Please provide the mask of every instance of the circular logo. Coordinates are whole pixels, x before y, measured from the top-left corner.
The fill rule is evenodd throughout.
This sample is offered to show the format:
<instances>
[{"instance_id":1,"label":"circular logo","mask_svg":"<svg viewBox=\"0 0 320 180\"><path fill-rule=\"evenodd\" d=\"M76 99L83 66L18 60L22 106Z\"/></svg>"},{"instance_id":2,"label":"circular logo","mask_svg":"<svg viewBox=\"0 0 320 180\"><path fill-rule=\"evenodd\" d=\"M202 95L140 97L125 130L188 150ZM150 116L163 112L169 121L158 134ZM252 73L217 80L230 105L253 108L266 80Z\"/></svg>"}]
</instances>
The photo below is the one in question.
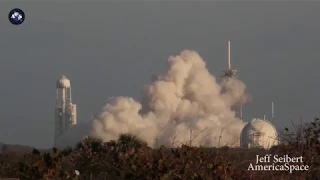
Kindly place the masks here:
<instances>
[{"instance_id":1,"label":"circular logo","mask_svg":"<svg viewBox=\"0 0 320 180\"><path fill-rule=\"evenodd\" d=\"M12 10L9 13L8 17L10 22L15 25L19 25L23 23L25 19L25 13L20 9L16 8Z\"/></svg>"}]
</instances>

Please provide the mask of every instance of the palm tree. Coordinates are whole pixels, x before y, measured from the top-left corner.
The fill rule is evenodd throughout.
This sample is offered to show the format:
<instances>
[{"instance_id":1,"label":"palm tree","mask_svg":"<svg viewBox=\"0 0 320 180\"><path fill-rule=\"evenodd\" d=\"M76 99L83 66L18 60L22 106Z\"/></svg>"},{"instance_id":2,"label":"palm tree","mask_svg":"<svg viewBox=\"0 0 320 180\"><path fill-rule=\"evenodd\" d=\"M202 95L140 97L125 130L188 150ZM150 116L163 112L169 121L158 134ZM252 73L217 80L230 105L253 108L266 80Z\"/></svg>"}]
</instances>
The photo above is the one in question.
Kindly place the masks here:
<instances>
[{"instance_id":1,"label":"palm tree","mask_svg":"<svg viewBox=\"0 0 320 180\"><path fill-rule=\"evenodd\" d=\"M77 149L83 149L81 148L86 149L91 149L92 152L96 152L100 151L103 145L102 141L100 139L90 138L92 137L88 137L86 138L81 142L77 144Z\"/></svg>"},{"instance_id":2,"label":"palm tree","mask_svg":"<svg viewBox=\"0 0 320 180\"><path fill-rule=\"evenodd\" d=\"M128 150L129 147L137 149L137 148L146 147L147 147L147 143L144 141L140 139L136 136L132 134L121 134L118 139L118 145L127 150Z\"/></svg>"}]
</instances>

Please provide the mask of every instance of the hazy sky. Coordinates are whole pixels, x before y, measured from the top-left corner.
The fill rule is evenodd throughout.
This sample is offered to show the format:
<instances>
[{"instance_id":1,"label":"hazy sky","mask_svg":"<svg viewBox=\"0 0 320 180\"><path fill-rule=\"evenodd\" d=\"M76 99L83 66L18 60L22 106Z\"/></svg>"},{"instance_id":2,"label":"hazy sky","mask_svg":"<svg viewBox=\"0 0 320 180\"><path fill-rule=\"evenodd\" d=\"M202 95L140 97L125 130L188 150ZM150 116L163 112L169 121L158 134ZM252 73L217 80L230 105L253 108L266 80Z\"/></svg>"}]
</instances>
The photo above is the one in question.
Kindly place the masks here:
<instances>
[{"instance_id":1,"label":"hazy sky","mask_svg":"<svg viewBox=\"0 0 320 180\"><path fill-rule=\"evenodd\" d=\"M275 102L275 124L277 128L291 126L290 119L298 123L302 113L304 121L309 121L319 114L320 75L319 71L320 59L320 3L312 2L205 2L88 2L48 2L32 1L23 3L19 2L0 2L0 57L1 61L0 70L0 142L31 145L38 147L49 147L53 145L55 90L56 81L62 73L71 79L74 103L78 105L78 118L80 122L86 121L107 102L108 97L124 95L139 98L142 87L150 82L152 76L165 71L168 56L179 54L184 49L196 50L206 61L209 71L218 77L226 67L226 41L231 40L232 65L239 71L239 78L244 81L254 101L243 108L243 117L247 121L255 117L262 117L265 111L270 118L271 102ZM8 20L8 12L15 7L23 9L26 14L25 23L19 26L11 25Z\"/></svg>"}]
</instances>

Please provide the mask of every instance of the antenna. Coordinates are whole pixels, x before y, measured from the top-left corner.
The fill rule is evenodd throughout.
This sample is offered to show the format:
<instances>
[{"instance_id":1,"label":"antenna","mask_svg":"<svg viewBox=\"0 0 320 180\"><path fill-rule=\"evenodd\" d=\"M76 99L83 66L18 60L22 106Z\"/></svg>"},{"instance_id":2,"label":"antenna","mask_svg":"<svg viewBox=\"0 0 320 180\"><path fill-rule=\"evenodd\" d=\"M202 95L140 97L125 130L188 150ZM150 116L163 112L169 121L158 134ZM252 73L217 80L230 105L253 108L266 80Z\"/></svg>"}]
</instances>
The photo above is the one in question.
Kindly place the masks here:
<instances>
[{"instance_id":1,"label":"antenna","mask_svg":"<svg viewBox=\"0 0 320 180\"><path fill-rule=\"evenodd\" d=\"M230 55L231 57L230 53L231 55L230 51L231 47L230 46L230 41L228 41L228 70L232 69L231 68L231 62L230 57L231 59Z\"/></svg>"},{"instance_id":2,"label":"antenna","mask_svg":"<svg viewBox=\"0 0 320 180\"><path fill-rule=\"evenodd\" d=\"M267 120L265 119L266 117L265 113L264 112L264 120Z\"/></svg>"},{"instance_id":3,"label":"antenna","mask_svg":"<svg viewBox=\"0 0 320 180\"><path fill-rule=\"evenodd\" d=\"M272 102L272 121L274 118L274 102Z\"/></svg>"}]
</instances>

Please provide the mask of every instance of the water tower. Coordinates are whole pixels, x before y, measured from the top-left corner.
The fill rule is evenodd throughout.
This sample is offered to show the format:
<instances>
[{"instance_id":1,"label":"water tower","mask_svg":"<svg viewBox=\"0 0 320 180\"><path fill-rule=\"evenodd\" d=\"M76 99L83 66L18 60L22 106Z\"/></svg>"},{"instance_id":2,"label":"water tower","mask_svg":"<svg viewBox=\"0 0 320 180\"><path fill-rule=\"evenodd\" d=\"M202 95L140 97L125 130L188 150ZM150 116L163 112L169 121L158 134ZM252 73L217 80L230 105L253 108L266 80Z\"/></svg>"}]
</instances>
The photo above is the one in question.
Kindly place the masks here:
<instances>
[{"instance_id":1,"label":"water tower","mask_svg":"<svg viewBox=\"0 0 320 180\"><path fill-rule=\"evenodd\" d=\"M59 137L66 131L77 123L77 113L76 104L72 104L71 91L71 85L70 80L65 77L63 74L60 79L57 81L56 86L56 97L55 118L55 130L54 141L55 147Z\"/></svg>"}]
</instances>

